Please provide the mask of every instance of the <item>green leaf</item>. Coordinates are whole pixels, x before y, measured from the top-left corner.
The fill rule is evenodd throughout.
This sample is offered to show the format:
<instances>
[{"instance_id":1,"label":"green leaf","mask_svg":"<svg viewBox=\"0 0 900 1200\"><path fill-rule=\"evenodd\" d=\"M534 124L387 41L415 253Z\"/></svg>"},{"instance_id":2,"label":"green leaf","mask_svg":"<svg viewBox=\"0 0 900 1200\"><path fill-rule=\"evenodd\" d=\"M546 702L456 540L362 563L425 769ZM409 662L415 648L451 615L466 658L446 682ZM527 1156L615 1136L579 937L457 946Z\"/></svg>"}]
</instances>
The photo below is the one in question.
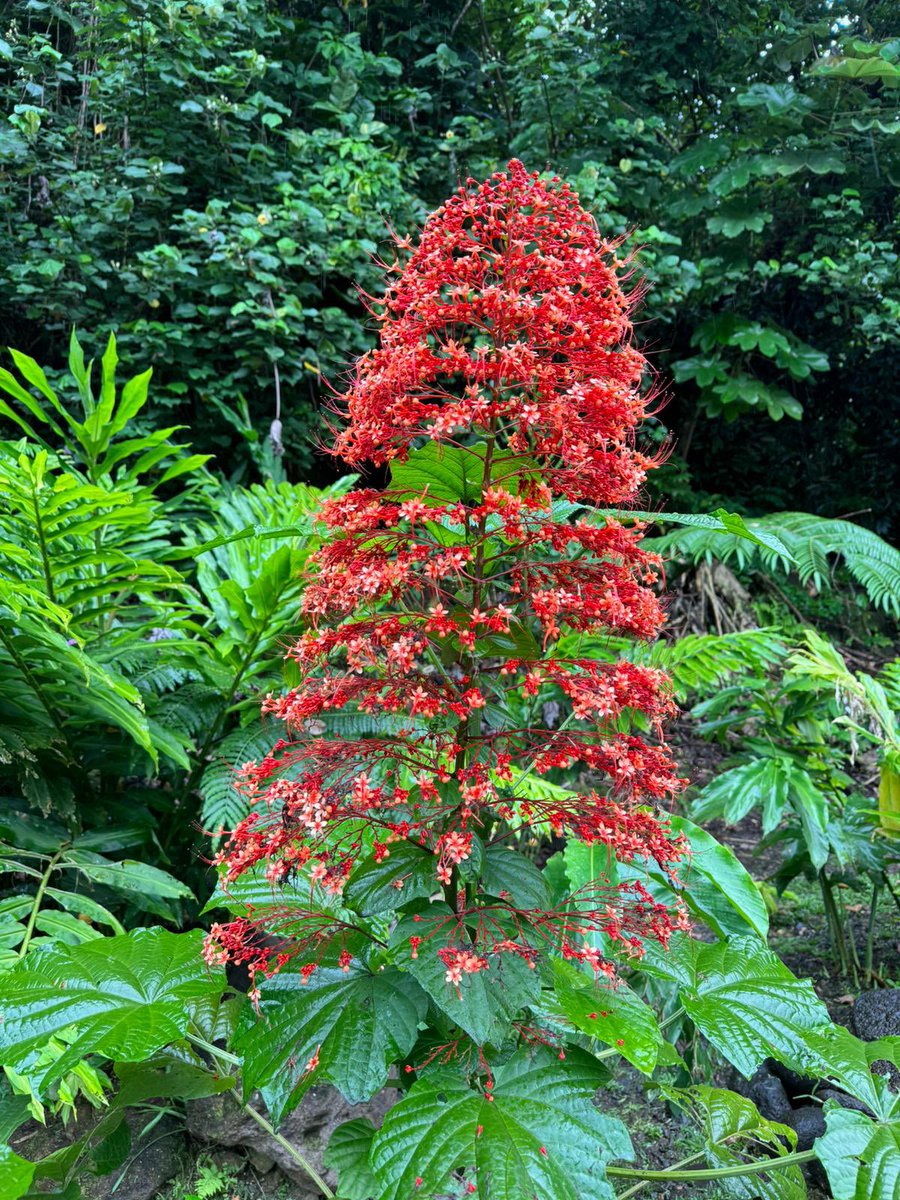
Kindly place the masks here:
<instances>
[{"instance_id":1,"label":"green leaf","mask_svg":"<svg viewBox=\"0 0 900 1200\"><path fill-rule=\"evenodd\" d=\"M405 461L394 460L391 464L391 495L398 497L427 496L438 503L462 501L470 504L480 502L485 468L486 446L482 443L467 448L430 442L423 447L410 453ZM491 483L515 491L522 475L530 476L540 469L534 461L523 456L506 452L494 452L490 473Z\"/></svg>"},{"instance_id":2,"label":"green leaf","mask_svg":"<svg viewBox=\"0 0 900 1200\"><path fill-rule=\"evenodd\" d=\"M680 999L688 1014L704 1035L736 1069L749 1078L768 1056L790 1064L808 1032L829 1023L828 1012L816 995L809 980L799 981L758 938L747 937L709 945L696 945L692 980L680 987Z\"/></svg>"},{"instance_id":3,"label":"green leaf","mask_svg":"<svg viewBox=\"0 0 900 1200\"><path fill-rule=\"evenodd\" d=\"M389 857L378 862L371 856L362 862L354 872L344 892L345 904L363 914L369 914L392 911L415 899L429 898L441 889L435 874L437 863L435 855L409 842L391 845ZM398 889L394 885L397 880L402 881L402 887Z\"/></svg>"},{"instance_id":4,"label":"green leaf","mask_svg":"<svg viewBox=\"0 0 900 1200\"><path fill-rule=\"evenodd\" d=\"M283 971L262 985L259 1016L249 1007L242 1012L234 1040L235 1051L242 1056L245 1093L269 1084L265 1097L276 1122L297 1104L308 1087L324 1079L331 1081L350 1103L362 1102L386 1085L390 1064L410 1053L426 1011L426 998L415 982L392 967L374 973L355 961L346 974L339 966L320 965L304 986L296 972ZM318 1049L318 1069L309 1073L306 1067Z\"/></svg>"},{"instance_id":5,"label":"green leaf","mask_svg":"<svg viewBox=\"0 0 900 1200\"><path fill-rule=\"evenodd\" d=\"M900 1118L900 1093L892 1090L889 1076L872 1070L873 1063L888 1062L900 1068L900 1037L888 1037L872 1042L864 1042L841 1026L831 1025L806 1034L790 1065L797 1072L811 1078L827 1080L865 1105L875 1116L883 1119Z\"/></svg>"},{"instance_id":6,"label":"green leaf","mask_svg":"<svg viewBox=\"0 0 900 1200\"><path fill-rule=\"evenodd\" d=\"M834 1200L895 1200L900 1192L900 1121L885 1123L874 1122L863 1113L843 1108L830 1101L825 1106L826 1133L816 1140L815 1148L826 1172Z\"/></svg>"},{"instance_id":7,"label":"green leaf","mask_svg":"<svg viewBox=\"0 0 900 1200\"><path fill-rule=\"evenodd\" d=\"M29 1190L35 1171L35 1166L14 1153L8 1145L0 1145L0 1194L4 1200L17 1200Z\"/></svg>"},{"instance_id":8,"label":"green leaf","mask_svg":"<svg viewBox=\"0 0 900 1200\"><path fill-rule=\"evenodd\" d=\"M500 897L505 894L513 905L522 909L547 909L550 901L550 890L541 870L521 853L506 846L496 845L486 849L481 875L481 884L484 891L491 896Z\"/></svg>"},{"instance_id":9,"label":"green leaf","mask_svg":"<svg viewBox=\"0 0 900 1200\"><path fill-rule=\"evenodd\" d=\"M664 525L670 524L728 534L735 538L764 547L792 562L794 557L781 539L763 527L758 521L751 519L749 525L739 514L729 513L723 508L718 508L711 514L638 511L619 514Z\"/></svg>"},{"instance_id":10,"label":"green leaf","mask_svg":"<svg viewBox=\"0 0 900 1200\"><path fill-rule=\"evenodd\" d=\"M707 922L716 933L724 937L736 933L745 933L748 925L765 940L768 932L768 915L764 901L752 878L730 848L724 846L702 828L685 818L674 816L670 820L673 831L686 837L691 847L691 857L680 873L684 883L681 894L690 907Z\"/></svg>"},{"instance_id":11,"label":"green leaf","mask_svg":"<svg viewBox=\"0 0 900 1200\"><path fill-rule=\"evenodd\" d=\"M188 887L169 873L148 864L133 860L112 861L90 851L72 848L65 856L65 865L75 866L79 872L92 881L122 891L166 898L177 898L192 897L193 893Z\"/></svg>"},{"instance_id":12,"label":"green leaf","mask_svg":"<svg viewBox=\"0 0 900 1200\"><path fill-rule=\"evenodd\" d=\"M369 1164L369 1159L375 1128L369 1118L358 1118L339 1125L334 1129L324 1156L324 1165L338 1174L338 1194L342 1200L373 1200L378 1194L379 1186Z\"/></svg>"},{"instance_id":13,"label":"green leaf","mask_svg":"<svg viewBox=\"0 0 900 1200\"><path fill-rule=\"evenodd\" d=\"M662 1040L655 1014L625 983L619 983L615 986L603 986L572 963L556 958L552 962L552 980L554 1001L562 1015L578 1029L612 1047L646 1075L655 1069Z\"/></svg>"},{"instance_id":14,"label":"green leaf","mask_svg":"<svg viewBox=\"0 0 900 1200\"><path fill-rule=\"evenodd\" d=\"M396 926L391 939L393 961L403 971L411 974L443 1013L479 1044L500 1045L515 1016L525 1007L537 1001L540 991L539 974L517 955L501 953L489 956L489 968L462 976L458 989L446 981L446 968L437 953L437 946L427 939L427 923L417 923L413 916L407 916ZM429 916L450 916L450 910L443 905L431 905ZM425 935L414 960L409 940L411 936L420 936Z\"/></svg>"},{"instance_id":15,"label":"green leaf","mask_svg":"<svg viewBox=\"0 0 900 1200\"><path fill-rule=\"evenodd\" d=\"M201 956L202 932L174 934L162 929L141 929L125 935L101 939L72 947L56 944L28 956L20 966L5 976L0 1006L0 1062L34 1079L40 1088L65 1074L84 1056L91 1053L131 1062L141 1061L184 1034L189 1023L191 1002L220 993L225 983L221 973L208 970ZM67 1048L56 1061L38 1068L36 1059L49 1038L68 1029Z\"/></svg>"},{"instance_id":16,"label":"green leaf","mask_svg":"<svg viewBox=\"0 0 900 1200\"><path fill-rule=\"evenodd\" d=\"M796 1135L790 1127L763 1118L752 1101L729 1090L700 1085L686 1089L664 1088L664 1095L671 1102L690 1113L701 1128L707 1162L711 1168L733 1167L745 1162L758 1160L758 1151L762 1146L773 1156L773 1166L777 1164L777 1157L796 1145ZM738 1200L806 1200L806 1186L799 1166L793 1165L745 1177L725 1177L719 1182L725 1194Z\"/></svg>"},{"instance_id":17,"label":"green leaf","mask_svg":"<svg viewBox=\"0 0 900 1200\"><path fill-rule=\"evenodd\" d=\"M231 1089L236 1082L232 1077L218 1075L204 1065L183 1060L179 1052L164 1050L161 1054L141 1063L116 1063L115 1069L120 1085L114 1102L123 1107L160 1099L193 1100L216 1095Z\"/></svg>"},{"instance_id":18,"label":"green leaf","mask_svg":"<svg viewBox=\"0 0 900 1200\"><path fill-rule=\"evenodd\" d=\"M454 1171L462 1171L465 1184L472 1183L480 1195L496 1200L614 1200L614 1192L605 1175L605 1164L611 1159L631 1159L633 1152L627 1132L619 1120L598 1111L591 1099L601 1079L595 1061L576 1049L562 1062L543 1047L534 1052L522 1048L496 1072L492 1100L466 1086L464 1081L452 1073L436 1073L416 1082L406 1097L389 1111L372 1144L371 1165L379 1183L378 1200L407 1200L411 1197L434 1198L459 1190L453 1182Z\"/></svg>"}]
</instances>

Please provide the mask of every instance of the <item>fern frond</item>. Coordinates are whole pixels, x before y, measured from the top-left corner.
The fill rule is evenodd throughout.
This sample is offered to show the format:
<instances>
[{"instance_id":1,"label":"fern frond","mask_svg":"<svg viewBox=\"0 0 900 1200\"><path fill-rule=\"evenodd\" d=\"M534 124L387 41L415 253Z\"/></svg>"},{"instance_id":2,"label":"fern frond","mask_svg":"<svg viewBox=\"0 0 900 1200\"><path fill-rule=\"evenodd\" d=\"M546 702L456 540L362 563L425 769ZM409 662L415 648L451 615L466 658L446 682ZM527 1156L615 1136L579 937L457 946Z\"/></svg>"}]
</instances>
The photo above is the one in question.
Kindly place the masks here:
<instances>
[{"instance_id":1,"label":"fern frond","mask_svg":"<svg viewBox=\"0 0 900 1200\"><path fill-rule=\"evenodd\" d=\"M714 559L771 573L796 571L802 583L812 582L820 591L831 587L835 562L841 562L855 582L863 588L873 605L900 618L900 552L870 530L846 520L827 518L805 513L785 512L748 520L747 527L761 534L774 535L782 542L794 559L793 563L771 547L733 538L722 532L701 528L679 528L661 537L648 539L646 546L667 557L682 556L694 564Z\"/></svg>"},{"instance_id":2,"label":"fern frond","mask_svg":"<svg viewBox=\"0 0 900 1200\"><path fill-rule=\"evenodd\" d=\"M720 635L688 635L673 642L660 641L649 647L635 646L627 654L631 660L662 668L668 673L679 696L690 694L703 695L716 689L732 676L741 674L764 675L784 657L788 649L774 627L737 631Z\"/></svg>"}]
</instances>

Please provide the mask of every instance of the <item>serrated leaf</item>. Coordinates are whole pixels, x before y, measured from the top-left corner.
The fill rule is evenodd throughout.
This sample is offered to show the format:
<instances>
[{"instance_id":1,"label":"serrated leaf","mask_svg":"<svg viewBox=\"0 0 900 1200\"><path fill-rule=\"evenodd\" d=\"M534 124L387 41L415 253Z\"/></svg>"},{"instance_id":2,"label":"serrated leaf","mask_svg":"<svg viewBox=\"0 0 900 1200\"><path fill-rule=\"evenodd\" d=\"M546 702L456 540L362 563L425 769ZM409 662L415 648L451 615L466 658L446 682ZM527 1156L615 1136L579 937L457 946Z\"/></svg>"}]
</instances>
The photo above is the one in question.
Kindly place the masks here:
<instances>
[{"instance_id":1,"label":"serrated leaf","mask_svg":"<svg viewBox=\"0 0 900 1200\"><path fill-rule=\"evenodd\" d=\"M731 1167L758 1158L757 1150L764 1146L771 1155L773 1166L777 1166L777 1157L796 1145L796 1134L790 1127L763 1118L752 1101L729 1090L700 1085L685 1089L664 1088L664 1094L669 1101L690 1112L702 1130L706 1158L710 1168ZM736 1200L804 1200L806 1193L805 1181L798 1165L788 1165L763 1173L722 1178L719 1182L724 1193Z\"/></svg>"},{"instance_id":2,"label":"serrated leaf","mask_svg":"<svg viewBox=\"0 0 900 1200\"><path fill-rule=\"evenodd\" d=\"M338 1174L338 1194L342 1200L374 1200L378 1195L379 1186L370 1166L369 1159L375 1128L369 1118L358 1118L339 1125L334 1129L324 1156L324 1165Z\"/></svg>"},{"instance_id":3,"label":"serrated leaf","mask_svg":"<svg viewBox=\"0 0 900 1200\"><path fill-rule=\"evenodd\" d=\"M392 460L390 494L398 497L427 496L438 503L462 501L471 504L480 501L484 476L486 447L483 443L464 447L429 442L425 446L410 453L406 461ZM516 490L518 476L535 474L540 469L535 462L520 455L503 452L493 454L490 476L493 484Z\"/></svg>"},{"instance_id":4,"label":"serrated leaf","mask_svg":"<svg viewBox=\"0 0 900 1200\"><path fill-rule=\"evenodd\" d=\"M579 1030L616 1049L621 1055L647 1075L655 1068L662 1040L655 1014L625 983L605 987L570 962L554 958L551 967L554 1002L563 1016Z\"/></svg>"},{"instance_id":5,"label":"serrated leaf","mask_svg":"<svg viewBox=\"0 0 900 1200\"><path fill-rule=\"evenodd\" d=\"M371 1165L380 1185L379 1200L406 1200L414 1196L429 1200L456 1190L451 1180L458 1169L479 1195L496 1200L614 1200L614 1192L605 1175L605 1164L611 1159L631 1159L633 1152L627 1131L617 1119L600 1112L591 1100L601 1078L591 1057L574 1049L563 1062L543 1047L534 1052L522 1048L496 1072L492 1100L469 1088L457 1075L438 1073L418 1081L403 1100L390 1109L372 1144Z\"/></svg>"},{"instance_id":6,"label":"serrated leaf","mask_svg":"<svg viewBox=\"0 0 900 1200\"><path fill-rule=\"evenodd\" d=\"M900 1121L881 1123L873 1121L863 1113L843 1108L830 1101L825 1106L826 1133L815 1141L815 1149L825 1169L834 1200L895 1200L900 1192Z\"/></svg>"},{"instance_id":7,"label":"serrated leaf","mask_svg":"<svg viewBox=\"0 0 900 1200\"><path fill-rule=\"evenodd\" d=\"M98 940L71 947L58 944L38 950L5 976L0 1012L0 1062L28 1076L41 1088L64 1074L89 1052L129 1062L143 1061L161 1047L181 1037L189 1025L191 1001L220 993L224 986L222 973L208 970L201 956L201 931L175 935L163 929L140 929L128 934ZM36 1059L49 1038L67 1028L73 1033L63 1054L51 1064L37 1068Z\"/></svg>"},{"instance_id":8,"label":"serrated leaf","mask_svg":"<svg viewBox=\"0 0 900 1200\"><path fill-rule=\"evenodd\" d=\"M436 877L437 859L434 854L409 842L391 845L389 857L378 862L370 855L354 872L344 892L345 903L359 913L369 914L395 910L404 904L416 899L429 898L441 889ZM398 880L403 884L398 888L394 885Z\"/></svg>"},{"instance_id":9,"label":"serrated leaf","mask_svg":"<svg viewBox=\"0 0 900 1200\"><path fill-rule=\"evenodd\" d=\"M806 1033L829 1023L828 1011L816 995L809 980L798 980L759 939L747 937L710 945L698 945L693 963L693 979L680 987L680 999L688 1014L704 1035L735 1068L749 1078L768 1056L789 1063L802 1045Z\"/></svg>"},{"instance_id":10,"label":"serrated leaf","mask_svg":"<svg viewBox=\"0 0 900 1200\"><path fill-rule=\"evenodd\" d=\"M501 897L505 893L515 907L530 910L549 908L550 890L541 870L521 853L505 846L496 845L486 848L481 875L481 884L484 891L491 896Z\"/></svg>"},{"instance_id":11,"label":"serrated leaf","mask_svg":"<svg viewBox=\"0 0 900 1200\"><path fill-rule=\"evenodd\" d=\"M333 1083L351 1104L367 1100L386 1084L390 1065L410 1052L427 1008L426 997L416 982L390 967L374 973L356 961L346 973L336 965L319 967L304 986L296 972L283 971L262 985L259 1016L249 1007L241 1013L234 1039L235 1051L242 1056L244 1093L263 1086L267 1102L276 1122L295 1107L308 1087L325 1079ZM306 1068L318 1050L318 1068L310 1072Z\"/></svg>"},{"instance_id":12,"label":"serrated leaf","mask_svg":"<svg viewBox=\"0 0 900 1200\"><path fill-rule=\"evenodd\" d=\"M888 1076L872 1071L872 1064L881 1061L900 1067L900 1037L888 1037L872 1042L864 1042L838 1024L806 1034L790 1064L795 1071L807 1077L827 1080L865 1105L875 1116L883 1119L900 1118L900 1093L891 1089L891 1082Z\"/></svg>"},{"instance_id":13,"label":"serrated leaf","mask_svg":"<svg viewBox=\"0 0 900 1200\"><path fill-rule=\"evenodd\" d=\"M403 971L411 974L444 1014L480 1045L501 1043L516 1015L525 1007L537 1001L540 993L539 974L517 955L500 953L489 956L488 969L462 976L458 988L446 981L446 968L437 953L438 945L427 939L427 923L417 923L413 916L407 916L396 926L391 941L393 961ZM420 936L425 935L414 959L409 940L411 936ZM450 910L441 905L432 905L429 915L450 915Z\"/></svg>"}]
</instances>

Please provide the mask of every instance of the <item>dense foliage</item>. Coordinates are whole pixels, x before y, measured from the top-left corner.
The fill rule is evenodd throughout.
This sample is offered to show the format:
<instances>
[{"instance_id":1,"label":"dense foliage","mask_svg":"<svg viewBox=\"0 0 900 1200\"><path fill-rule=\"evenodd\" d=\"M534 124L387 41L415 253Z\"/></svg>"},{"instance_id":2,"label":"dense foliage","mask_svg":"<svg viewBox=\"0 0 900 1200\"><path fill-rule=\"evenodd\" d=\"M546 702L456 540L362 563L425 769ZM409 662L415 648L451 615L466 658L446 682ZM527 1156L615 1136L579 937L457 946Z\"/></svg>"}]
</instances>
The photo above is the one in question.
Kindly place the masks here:
<instances>
[{"instance_id":1,"label":"dense foliage","mask_svg":"<svg viewBox=\"0 0 900 1200\"><path fill-rule=\"evenodd\" d=\"M823 0L773 4L528 0L326 6L304 3L79 0L66 4L22 0L6 6L0 48L4 125L0 130L2 319L11 341L59 367L59 347L70 326L115 331L129 358L149 357L156 370L154 418L189 421L206 450L225 454L229 473L246 473L248 453L273 468L266 437L275 418L292 478L308 472L324 374L332 380L373 340L355 291L379 286L370 255L385 244L387 222L404 234L467 174L484 175L514 154L573 179L606 233L631 232L652 285L645 310L647 347L655 364L681 384L662 419L677 435L676 455L658 486L686 507L715 494L748 510L797 509L834 517L857 513L881 532L897 528L897 426L885 409L898 363L897 212L900 49L891 5L875 2L840 12Z\"/></svg>"},{"instance_id":2,"label":"dense foliage","mask_svg":"<svg viewBox=\"0 0 900 1200\"><path fill-rule=\"evenodd\" d=\"M353 1104L393 1086L401 1093L379 1128L358 1118L336 1129L325 1158L347 1200L451 1194L613 1200L616 1181L715 1180L782 1200L805 1195L801 1165L817 1159L837 1200L889 1200L900 1168L898 1103L885 1066L899 1062L896 1037L865 1043L832 1022L808 980L797 979L767 945L769 905L733 852L696 823L717 812L733 822L761 803L765 830L788 845L778 886L805 872L819 881L840 970L878 980L871 939L880 894L895 900L898 752L896 663L879 679L851 670L831 644L812 631L749 629L646 645L661 625L657 556L627 507L654 461L637 440L648 401L621 278L629 266L562 182L543 182L514 161L508 172L460 191L433 215L377 307L382 337L353 374L337 451L388 469L387 490L336 485L329 497L289 484L226 488L167 429L135 433L149 395L149 371L117 387L115 340L95 373L73 336L68 369L80 412L21 351L0 375L2 415L25 436L0 444L10 498L1 519L9 566L2 582L4 799L1 810L3 981L1 1040L4 1195L77 1195L88 1176L129 1169L133 1106L183 1104L222 1093L270 1135L316 1083L330 1082ZM637 1163L627 1125L592 1101L619 1061L698 1122L700 1157L655 1173ZM771 1059L831 1089L821 1134L808 1149L737 1090L705 1083L696 1039L746 1079ZM660 733L675 697L690 699L710 736L740 732L754 753L704 788L689 817L655 812L684 786ZM723 509L712 515L656 514L656 521L759 560L760 569L807 571L789 548L797 514L750 523ZM896 612L897 551L846 522L814 559L824 588L837 553L874 602ZM862 957L845 935L838 886L852 871L872 882L870 940ZM35 1162L13 1149L23 1125L78 1115L74 1139ZM879 803L857 793L844 769L859 737L879 748ZM202 912L210 872L192 856L198 815L219 849L219 882ZM305 630L287 652L288 689L280 687L278 662L300 606ZM323 1196L335 1196L317 1166L281 1141Z\"/></svg>"}]
</instances>

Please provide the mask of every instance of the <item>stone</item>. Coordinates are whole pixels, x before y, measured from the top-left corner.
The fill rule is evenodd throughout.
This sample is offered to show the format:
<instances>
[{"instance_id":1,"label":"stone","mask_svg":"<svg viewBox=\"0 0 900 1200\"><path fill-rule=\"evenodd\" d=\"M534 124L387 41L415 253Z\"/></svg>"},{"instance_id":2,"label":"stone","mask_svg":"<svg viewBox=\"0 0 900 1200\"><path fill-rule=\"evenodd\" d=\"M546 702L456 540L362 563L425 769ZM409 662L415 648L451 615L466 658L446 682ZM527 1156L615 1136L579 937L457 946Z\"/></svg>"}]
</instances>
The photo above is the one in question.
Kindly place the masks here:
<instances>
[{"instance_id":1,"label":"stone","mask_svg":"<svg viewBox=\"0 0 900 1200\"><path fill-rule=\"evenodd\" d=\"M787 1124L791 1113L791 1104L782 1081L763 1064L754 1074L746 1087L748 1098L752 1100L764 1118Z\"/></svg>"},{"instance_id":2,"label":"stone","mask_svg":"<svg viewBox=\"0 0 900 1200\"><path fill-rule=\"evenodd\" d=\"M887 1036L900 1036L900 988L885 988L860 993L854 1003L852 1013L854 1030L859 1038L865 1041L875 1041Z\"/></svg>"},{"instance_id":3,"label":"stone","mask_svg":"<svg viewBox=\"0 0 900 1200\"><path fill-rule=\"evenodd\" d=\"M820 1105L805 1105L791 1111L789 1119L784 1122L794 1129L797 1136L797 1150L811 1150L814 1140L825 1133L826 1129L825 1117Z\"/></svg>"},{"instance_id":4,"label":"stone","mask_svg":"<svg viewBox=\"0 0 900 1200\"><path fill-rule=\"evenodd\" d=\"M812 1095L818 1082L814 1079L797 1073L776 1060L768 1058L763 1065L781 1081L789 1098L793 1101L799 1098L806 1098Z\"/></svg>"},{"instance_id":5,"label":"stone","mask_svg":"<svg viewBox=\"0 0 900 1200\"><path fill-rule=\"evenodd\" d=\"M864 1113L872 1118L874 1115L865 1103L836 1088L826 1087L819 1090L817 1098L823 1106L827 1100L831 1100L844 1108Z\"/></svg>"},{"instance_id":6,"label":"stone","mask_svg":"<svg viewBox=\"0 0 900 1200\"><path fill-rule=\"evenodd\" d=\"M242 1150L258 1170L265 1173L275 1166L288 1178L298 1185L297 1200L320 1200L321 1192L288 1151L262 1128L227 1094L190 1102L187 1107L187 1130L196 1140L207 1144ZM330 1085L309 1088L298 1108L284 1120L278 1130L279 1135L292 1145L333 1188L337 1180L324 1168L323 1156L334 1128L345 1121L368 1116L377 1127L398 1096L396 1089L386 1089L365 1104L351 1105ZM266 1112L260 1096L256 1093L250 1102L257 1111Z\"/></svg>"}]
</instances>

